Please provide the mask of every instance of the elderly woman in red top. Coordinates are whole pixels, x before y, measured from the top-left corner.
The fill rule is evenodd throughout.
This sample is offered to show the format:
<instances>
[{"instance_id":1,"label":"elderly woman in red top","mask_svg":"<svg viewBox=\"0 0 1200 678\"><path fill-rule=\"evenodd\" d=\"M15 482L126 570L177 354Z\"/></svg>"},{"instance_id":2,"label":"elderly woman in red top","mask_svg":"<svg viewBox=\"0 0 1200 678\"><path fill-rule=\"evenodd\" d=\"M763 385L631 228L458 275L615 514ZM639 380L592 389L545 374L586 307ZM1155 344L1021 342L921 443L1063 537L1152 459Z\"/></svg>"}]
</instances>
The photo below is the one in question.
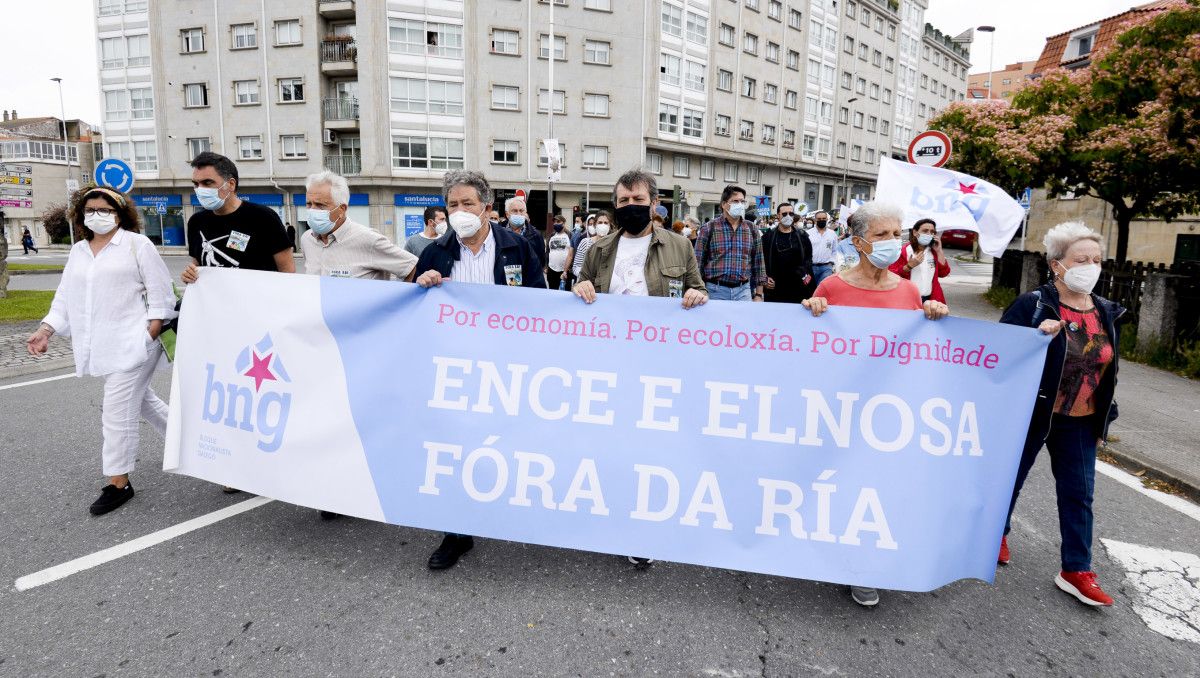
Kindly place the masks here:
<instances>
[{"instance_id":1,"label":"elderly woman in red top","mask_svg":"<svg viewBox=\"0 0 1200 678\"><path fill-rule=\"evenodd\" d=\"M931 299L923 301L917 287L911 282L890 271L889 267L899 259L901 251L901 227L903 212L897 207L872 201L862 205L849 219L850 240L860 255L857 265L827 278L820 283L812 297L802 304L818 317L830 306L852 306L917 311L923 311L927 319L936 320L948 315L949 310L945 303ZM875 606L880 598L877 589L851 586L850 590L853 601L864 606Z\"/></svg>"},{"instance_id":2,"label":"elderly woman in red top","mask_svg":"<svg viewBox=\"0 0 1200 678\"><path fill-rule=\"evenodd\" d=\"M934 300L942 303L946 301L939 279L950 275L951 267L943 252L936 230L936 224L932 219L924 218L917 221L910 231L909 242L903 245L899 259L888 268L894 273L913 282L917 287L923 301Z\"/></svg>"}]
</instances>

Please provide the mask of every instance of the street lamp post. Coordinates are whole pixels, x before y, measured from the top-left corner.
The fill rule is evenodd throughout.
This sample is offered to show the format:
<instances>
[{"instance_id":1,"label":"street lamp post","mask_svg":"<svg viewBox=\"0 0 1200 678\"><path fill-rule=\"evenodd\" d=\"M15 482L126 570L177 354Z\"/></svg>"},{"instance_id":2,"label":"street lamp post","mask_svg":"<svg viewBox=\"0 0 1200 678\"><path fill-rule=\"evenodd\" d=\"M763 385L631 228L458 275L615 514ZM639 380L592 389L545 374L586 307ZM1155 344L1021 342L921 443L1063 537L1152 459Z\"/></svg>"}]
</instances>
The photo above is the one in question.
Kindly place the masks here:
<instances>
[{"instance_id":1,"label":"street lamp post","mask_svg":"<svg viewBox=\"0 0 1200 678\"><path fill-rule=\"evenodd\" d=\"M849 121L851 131L847 138L847 144L846 157L842 179L843 199L842 204L849 204L848 169L850 161L853 135L853 111L851 108ZM847 100L847 105L852 104L858 100L856 96Z\"/></svg>"},{"instance_id":2,"label":"street lamp post","mask_svg":"<svg viewBox=\"0 0 1200 678\"><path fill-rule=\"evenodd\" d=\"M57 83L60 97L60 107L62 132L64 147L64 154L67 166L66 205L65 217L68 223L68 233L72 246L74 243L73 230L69 214L72 192L70 188L71 173L70 152L65 113L65 105L63 97L62 82L62 78L55 77L50 80Z\"/></svg>"},{"instance_id":3,"label":"street lamp post","mask_svg":"<svg viewBox=\"0 0 1200 678\"><path fill-rule=\"evenodd\" d=\"M994 76L994 38L995 26L984 25L977 28L980 32L985 32L990 34L989 41L989 64L987 94L989 101L992 97L992 83Z\"/></svg>"}]
</instances>

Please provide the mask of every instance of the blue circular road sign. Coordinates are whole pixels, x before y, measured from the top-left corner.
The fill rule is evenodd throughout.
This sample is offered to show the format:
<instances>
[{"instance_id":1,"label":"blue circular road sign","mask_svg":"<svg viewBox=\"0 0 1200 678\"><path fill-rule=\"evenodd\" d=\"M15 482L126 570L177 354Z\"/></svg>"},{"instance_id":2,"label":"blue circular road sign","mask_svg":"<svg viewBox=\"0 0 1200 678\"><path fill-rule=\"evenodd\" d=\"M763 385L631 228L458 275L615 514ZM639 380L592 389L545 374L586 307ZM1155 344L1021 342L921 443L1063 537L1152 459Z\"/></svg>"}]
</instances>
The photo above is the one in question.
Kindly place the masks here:
<instances>
[{"instance_id":1,"label":"blue circular road sign","mask_svg":"<svg viewBox=\"0 0 1200 678\"><path fill-rule=\"evenodd\" d=\"M94 178L97 185L108 187L123 193L127 192L132 189L134 182L133 170L127 162L119 159L111 158L98 161L94 173Z\"/></svg>"}]
</instances>

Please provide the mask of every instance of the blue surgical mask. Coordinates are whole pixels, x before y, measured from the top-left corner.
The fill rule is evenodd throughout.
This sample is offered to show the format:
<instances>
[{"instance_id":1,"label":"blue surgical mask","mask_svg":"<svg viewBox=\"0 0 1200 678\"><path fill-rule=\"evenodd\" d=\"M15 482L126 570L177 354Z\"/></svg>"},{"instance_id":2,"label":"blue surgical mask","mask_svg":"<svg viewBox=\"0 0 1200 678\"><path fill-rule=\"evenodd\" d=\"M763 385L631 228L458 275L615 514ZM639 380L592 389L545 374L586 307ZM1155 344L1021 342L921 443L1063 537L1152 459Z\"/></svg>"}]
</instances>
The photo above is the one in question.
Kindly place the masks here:
<instances>
[{"instance_id":1,"label":"blue surgical mask","mask_svg":"<svg viewBox=\"0 0 1200 678\"><path fill-rule=\"evenodd\" d=\"M525 225L526 221L526 216L524 215L514 214L509 216L509 223L514 226L521 227Z\"/></svg>"},{"instance_id":2,"label":"blue surgical mask","mask_svg":"<svg viewBox=\"0 0 1200 678\"><path fill-rule=\"evenodd\" d=\"M741 218L745 215L747 207L746 203L741 202L730 203L729 211L730 215L736 218Z\"/></svg>"},{"instance_id":3,"label":"blue surgical mask","mask_svg":"<svg viewBox=\"0 0 1200 678\"><path fill-rule=\"evenodd\" d=\"M194 191L202 207L208 210L215 211L223 207L227 199L219 197L219 191L225 185L224 182L221 186L213 188L207 187L195 187Z\"/></svg>"},{"instance_id":4,"label":"blue surgical mask","mask_svg":"<svg viewBox=\"0 0 1200 678\"><path fill-rule=\"evenodd\" d=\"M901 253L901 241L898 239L890 239L872 242L872 251L867 256L870 262L876 267L882 269L886 269L898 259Z\"/></svg>"},{"instance_id":5,"label":"blue surgical mask","mask_svg":"<svg viewBox=\"0 0 1200 678\"><path fill-rule=\"evenodd\" d=\"M309 209L307 215L308 224L311 230L318 235L325 235L331 232L334 228L335 224L331 219L329 210L325 210Z\"/></svg>"},{"instance_id":6,"label":"blue surgical mask","mask_svg":"<svg viewBox=\"0 0 1200 678\"><path fill-rule=\"evenodd\" d=\"M934 236L931 234L919 234L918 237L918 243L923 247L929 246L932 241Z\"/></svg>"}]
</instances>

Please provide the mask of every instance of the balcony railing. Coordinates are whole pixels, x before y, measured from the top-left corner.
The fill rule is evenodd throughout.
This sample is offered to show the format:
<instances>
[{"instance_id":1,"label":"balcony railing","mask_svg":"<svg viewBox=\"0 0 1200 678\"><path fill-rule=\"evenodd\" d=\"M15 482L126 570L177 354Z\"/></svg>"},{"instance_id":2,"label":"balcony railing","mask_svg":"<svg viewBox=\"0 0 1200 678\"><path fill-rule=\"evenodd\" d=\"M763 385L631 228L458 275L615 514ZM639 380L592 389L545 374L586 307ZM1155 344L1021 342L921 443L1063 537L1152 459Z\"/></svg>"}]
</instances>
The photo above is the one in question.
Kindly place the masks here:
<instances>
[{"instance_id":1,"label":"balcony railing","mask_svg":"<svg viewBox=\"0 0 1200 678\"><path fill-rule=\"evenodd\" d=\"M323 113L326 120L346 121L359 119L359 104L356 98L327 98L323 100Z\"/></svg>"},{"instance_id":2,"label":"balcony railing","mask_svg":"<svg viewBox=\"0 0 1200 678\"><path fill-rule=\"evenodd\" d=\"M349 62L356 61L357 52L354 40L345 40L327 39L321 41L320 50L320 59L322 63Z\"/></svg>"},{"instance_id":3,"label":"balcony railing","mask_svg":"<svg viewBox=\"0 0 1200 678\"><path fill-rule=\"evenodd\" d=\"M356 175L361 173L361 157L357 155L326 155L324 158L324 165L326 169L337 174L344 176Z\"/></svg>"}]
</instances>

